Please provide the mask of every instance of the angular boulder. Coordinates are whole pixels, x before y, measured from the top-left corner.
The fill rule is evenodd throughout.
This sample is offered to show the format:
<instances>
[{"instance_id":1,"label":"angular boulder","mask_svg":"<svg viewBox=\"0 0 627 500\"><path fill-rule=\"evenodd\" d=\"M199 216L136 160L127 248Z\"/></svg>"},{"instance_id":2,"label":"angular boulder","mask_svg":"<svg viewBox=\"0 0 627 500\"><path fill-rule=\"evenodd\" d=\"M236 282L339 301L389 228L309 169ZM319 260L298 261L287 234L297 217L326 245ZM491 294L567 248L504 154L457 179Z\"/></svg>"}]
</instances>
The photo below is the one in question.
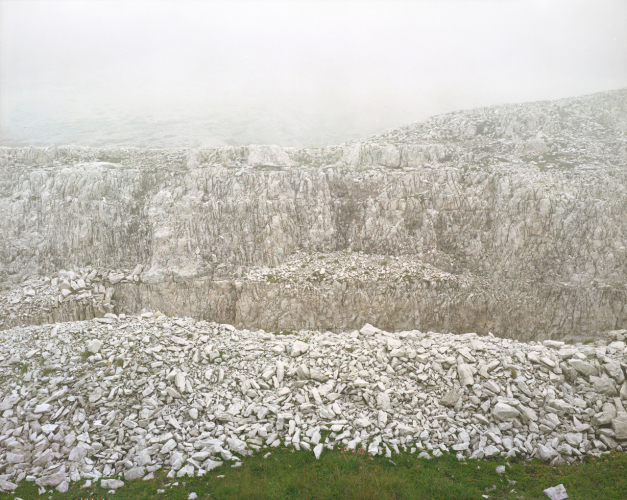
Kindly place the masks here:
<instances>
[{"instance_id":1,"label":"angular boulder","mask_svg":"<svg viewBox=\"0 0 627 500\"><path fill-rule=\"evenodd\" d=\"M614 380L610 378L605 375L600 376L602 377L590 376L590 382L592 385L594 390L598 393L613 396L618 394L618 392Z\"/></svg>"},{"instance_id":2,"label":"angular boulder","mask_svg":"<svg viewBox=\"0 0 627 500\"><path fill-rule=\"evenodd\" d=\"M520 412L515 408L505 403L499 402L494 407L492 412L495 417L496 418L502 421L509 421L514 419L520 415Z\"/></svg>"}]
</instances>

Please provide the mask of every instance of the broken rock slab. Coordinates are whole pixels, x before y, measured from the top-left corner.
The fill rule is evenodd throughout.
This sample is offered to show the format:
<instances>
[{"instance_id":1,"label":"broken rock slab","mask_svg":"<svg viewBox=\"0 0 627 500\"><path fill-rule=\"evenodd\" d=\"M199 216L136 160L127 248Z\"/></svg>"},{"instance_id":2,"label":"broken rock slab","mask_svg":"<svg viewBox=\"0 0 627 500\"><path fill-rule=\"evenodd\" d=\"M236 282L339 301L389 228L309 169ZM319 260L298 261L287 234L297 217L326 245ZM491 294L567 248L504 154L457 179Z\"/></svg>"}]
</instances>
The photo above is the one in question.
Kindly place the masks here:
<instances>
[{"instance_id":1,"label":"broken rock slab","mask_svg":"<svg viewBox=\"0 0 627 500\"><path fill-rule=\"evenodd\" d=\"M449 407L454 407L461 397L464 392L460 389L454 388L447 393L440 401L441 405Z\"/></svg>"},{"instance_id":2,"label":"broken rock slab","mask_svg":"<svg viewBox=\"0 0 627 500\"><path fill-rule=\"evenodd\" d=\"M297 357L302 355L308 351L310 346L306 343L302 341L296 340L292 345L291 356L293 357Z\"/></svg>"},{"instance_id":3,"label":"broken rock slab","mask_svg":"<svg viewBox=\"0 0 627 500\"><path fill-rule=\"evenodd\" d=\"M471 365L464 363L460 363L457 368L460 386L468 386L474 384L473 370Z\"/></svg>"},{"instance_id":4,"label":"broken rock slab","mask_svg":"<svg viewBox=\"0 0 627 500\"><path fill-rule=\"evenodd\" d=\"M7 491L12 491L18 488L18 485L10 481L4 479L0 479L0 491L9 492Z\"/></svg>"},{"instance_id":5,"label":"broken rock slab","mask_svg":"<svg viewBox=\"0 0 627 500\"><path fill-rule=\"evenodd\" d=\"M124 473L124 477L126 481L132 481L134 480L143 478L146 474L146 467L142 466L137 466L139 467L134 467Z\"/></svg>"},{"instance_id":6,"label":"broken rock slab","mask_svg":"<svg viewBox=\"0 0 627 500\"><path fill-rule=\"evenodd\" d=\"M520 412L515 408L505 403L499 402L494 406L493 411L493 415L498 419L502 421L507 421L512 420L519 416Z\"/></svg>"},{"instance_id":7,"label":"broken rock slab","mask_svg":"<svg viewBox=\"0 0 627 500\"><path fill-rule=\"evenodd\" d=\"M120 480L116 479L102 479L100 483L101 488L108 489L118 489L124 486L124 482Z\"/></svg>"},{"instance_id":8,"label":"broken rock slab","mask_svg":"<svg viewBox=\"0 0 627 500\"><path fill-rule=\"evenodd\" d=\"M360 333L365 336L369 337L381 332L381 330L368 323L367 323L360 329Z\"/></svg>"},{"instance_id":9,"label":"broken rock slab","mask_svg":"<svg viewBox=\"0 0 627 500\"><path fill-rule=\"evenodd\" d=\"M548 488L543 491L546 496L551 500L565 500L569 498L568 494L567 494L564 486L565 485L561 484L556 486Z\"/></svg>"},{"instance_id":10,"label":"broken rock slab","mask_svg":"<svg viewBox=\"0 0 627 500\"><path fill-rule=\"evenodd\" d=\"M97 339L93 339L87 343L87 350L92 353L94 354L98 353L101 347L102 347L102 343L101 341Z\"/></svg>"}]
</instances>

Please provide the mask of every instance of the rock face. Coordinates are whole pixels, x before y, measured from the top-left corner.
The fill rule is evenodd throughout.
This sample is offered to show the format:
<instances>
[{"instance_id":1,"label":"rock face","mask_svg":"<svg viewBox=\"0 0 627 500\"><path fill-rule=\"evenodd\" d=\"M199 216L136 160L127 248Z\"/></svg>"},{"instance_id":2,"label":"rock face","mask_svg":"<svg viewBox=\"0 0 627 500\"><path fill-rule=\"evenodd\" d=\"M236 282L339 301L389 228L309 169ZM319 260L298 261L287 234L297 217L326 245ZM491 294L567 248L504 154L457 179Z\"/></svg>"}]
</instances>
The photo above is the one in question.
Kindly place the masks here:
<instances>
[{"instance_id":1,"label":"rock face","mask_svg":"<svg viewBox=\"0 0 627 500\"><path fill-rule=\"evenodd\" d=\"M45 148L0 148L0 278L8 284L59 278L49 297L41 297L36 284L5 290L0 298L3 327L100 317L109 312L139 313L143 308L221 321L247 328L352 330L367 322L389 330L411 329L487 333L522 339L567 337L581 340L625 325L627 268L627 145L627 91L622 90L566 100L495 107L448 114L355 142L313 150L259 146L190 150L93 149L70 146ZM301 280L295 271L304 265L310 275ZM75 280L59 275L62 269L73 269ZM306 251L325 257L314 263ZM355 268L334 265L341 258Z\"/></svg>"},{"instance_id":2,"label":"rock face","mask_svg":"<svg viewBox=\"0 0 627 500\"><path fill-rule=\"evenodd\" d=\"M624 379L627 359L623 332L592 344L525 343L472 333L460 335L408 331L393 333L368 325L363 333L302 331L279 335L262 331L239 330L230 325L148 313L132 317L108 313L103 319L10 329L0 332L0 458L2 469L0 489L9 490L24 479L65 491L71 482L86 477L109 489L123 488L126 482L149 477L162 467L170 477L199 476L228 462L232 465L262 447L290 446L311 451L319 458L325 447L363 448L373 455L397 453L400 448L428 459L450 449L461 458L536 457L554 465L627 447L627 394L606 390ZM602 377L567 370L567 360L580 359L595 367ZM97 353L87 349L98 339ZM463 384L466 377L473 376L473 384Z\"/></svg>"}]
</instances>

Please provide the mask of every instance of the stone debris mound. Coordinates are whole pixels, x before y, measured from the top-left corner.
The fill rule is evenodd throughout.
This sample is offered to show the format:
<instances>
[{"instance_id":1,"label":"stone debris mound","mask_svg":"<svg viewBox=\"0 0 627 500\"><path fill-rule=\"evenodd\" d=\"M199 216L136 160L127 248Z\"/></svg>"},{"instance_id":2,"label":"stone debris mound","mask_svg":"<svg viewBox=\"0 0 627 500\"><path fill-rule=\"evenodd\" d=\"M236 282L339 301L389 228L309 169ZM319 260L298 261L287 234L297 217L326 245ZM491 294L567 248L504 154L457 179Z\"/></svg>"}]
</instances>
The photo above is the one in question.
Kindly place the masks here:
<instances>
[{"instance_id":1,"label":"stone debris mound","mask_svg":"<svg viewBox=\"0 0 627 500\"><path fill-rule=\"evenodd\" d=\"M538 458L554 466L627 447L626 330L615 331L596 343L571 345L551 340L527 343L470 333L459 335L417 331L389 333L369 324L350 333L302 331L274 333L236 329L231 325L146 313L136 317L107 313L102 319L10 329L0 332L0 489L12 491L21 480L35 481L41 489L53 487L65 492L69 483L86 477L112 490L164 468L170 477L199 476L228 462L236 463L261 448L284 446L313 451L318 458L326 448L364 448L369 454L390 456L402 449L424 458L455 452L459 459L505 457Z\"/></svg>"},{"instance_id":2,"label":"stone debris mound","mask_svg":"<svg viewBox=\"0 0 627 500\"><path fill-rule=\"evenodd\" d=\"M61 270L53 275L28 277L19 284L0 290L0 328L4 329L17 325L63 322L69 319L89 320L115 311L116 302L113 298L118 284L135 284L140 282L140 274L144 266L139 264L131 271L113 270L89 267L78 272Z\"/></svg>"}]
</instances>

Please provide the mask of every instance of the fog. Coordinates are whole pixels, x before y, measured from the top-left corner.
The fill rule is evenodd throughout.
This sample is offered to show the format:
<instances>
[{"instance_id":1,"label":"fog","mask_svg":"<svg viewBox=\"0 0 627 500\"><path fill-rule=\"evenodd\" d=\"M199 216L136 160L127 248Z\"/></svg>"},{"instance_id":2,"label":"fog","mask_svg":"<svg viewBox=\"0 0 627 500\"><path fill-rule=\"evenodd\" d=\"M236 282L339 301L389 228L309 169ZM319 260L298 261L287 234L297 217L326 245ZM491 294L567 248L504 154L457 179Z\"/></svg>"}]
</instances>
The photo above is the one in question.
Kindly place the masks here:
<instances>
[{"instance_id":1,"label":"fog","mask_svg":"<svg viewBox=\"0 0 627 500\"><path fill-rule=\"evenodd\" d=\"M339 143L426 118L434 114L502 103L569 97L627 86L627 4L624 0L396 1L223 1L53 1L4 0L0 2L0 145L52 144L119 145L162 147L264 143L288 146L306 146Z\"/></svg>"}]
</instances>

